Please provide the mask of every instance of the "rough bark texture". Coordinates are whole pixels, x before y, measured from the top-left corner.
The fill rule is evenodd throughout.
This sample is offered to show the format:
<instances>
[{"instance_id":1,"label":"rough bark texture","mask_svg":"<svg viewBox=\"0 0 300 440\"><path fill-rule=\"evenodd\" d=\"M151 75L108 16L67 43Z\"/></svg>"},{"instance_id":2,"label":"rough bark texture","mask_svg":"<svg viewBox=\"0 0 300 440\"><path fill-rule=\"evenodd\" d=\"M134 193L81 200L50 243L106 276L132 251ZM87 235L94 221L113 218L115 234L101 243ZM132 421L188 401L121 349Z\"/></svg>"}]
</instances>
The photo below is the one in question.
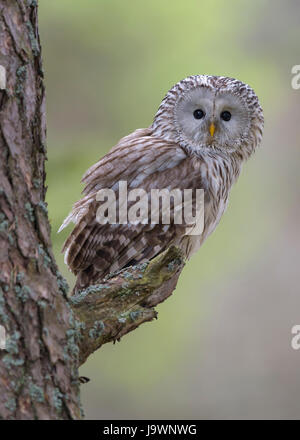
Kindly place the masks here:
<instances>
[{"instance_id":1,"label":"rough bark texture","mask_svg":"<svg viewBox=\"0 0 300 440\"><path fill-rule=\"evenodd\" d=\"M81 415L79 395L78 366L84 362L90 354L106 342L114 341L143 323L157 317L153 307L164 300L172 293L184 264L184 260L180 251L173 247L150 262L124 270L96 286L91 286L70 299L66 296L68 286L58 271L52 252L50 237L50 229L45 201L45 175L44 164L46 157L45 95L40 45L37 22L37 0L0 0L0 264L0 325L5 328L7 337L6 348L0 351L0 419L79 419Z\"/></svg>"},{"instance_id":2,"label":"rough bark texture","mask_svg":"<svg viewBox=\"0 0 300 440\"><path fill-rule=\"evenodd\" d=\"M51 252L50 232L45 201L44 172L45 150L45 96L37 20L37 6L35 1L19 0L1 0L0 34L0 62L2 74L2 87L0 101L0 262L0 324L5 327L8 339L5 350L0 350L0 417L5 418L39 419L80 418L77 373L77 347L74 341L74 336L67 333L72 320L72 312L66 300L65 284L59 274ZM6 74L6 86L4 82L4 67Z\"/></svg>"}]
</instances>

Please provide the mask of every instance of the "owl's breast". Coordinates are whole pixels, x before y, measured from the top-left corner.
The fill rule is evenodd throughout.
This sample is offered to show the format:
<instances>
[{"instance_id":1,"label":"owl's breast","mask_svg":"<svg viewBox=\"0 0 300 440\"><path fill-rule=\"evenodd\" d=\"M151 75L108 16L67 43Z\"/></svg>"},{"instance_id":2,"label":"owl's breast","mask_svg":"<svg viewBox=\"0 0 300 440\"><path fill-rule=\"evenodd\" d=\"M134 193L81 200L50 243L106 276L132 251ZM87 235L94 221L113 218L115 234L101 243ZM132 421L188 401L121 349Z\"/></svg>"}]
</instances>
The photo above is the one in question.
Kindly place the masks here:
<instances>
[{"instance_id":1,"label":"owl's breast","mask_svg":"<svg viewBox=\"0 0 300 440\"><path fill-rule=\"evenodd\" d=\"M216 228L228 204L229 192L233 182L230 167L220 161L215 161L210 158L201 162L199 169L199 178L197 183L204 190L203 227L201 234L193 234L193 228L187 228L186 235L182 238L181 245L189 259L195 252L197 252L206 239Z\"/></svg>"}]
</instances>

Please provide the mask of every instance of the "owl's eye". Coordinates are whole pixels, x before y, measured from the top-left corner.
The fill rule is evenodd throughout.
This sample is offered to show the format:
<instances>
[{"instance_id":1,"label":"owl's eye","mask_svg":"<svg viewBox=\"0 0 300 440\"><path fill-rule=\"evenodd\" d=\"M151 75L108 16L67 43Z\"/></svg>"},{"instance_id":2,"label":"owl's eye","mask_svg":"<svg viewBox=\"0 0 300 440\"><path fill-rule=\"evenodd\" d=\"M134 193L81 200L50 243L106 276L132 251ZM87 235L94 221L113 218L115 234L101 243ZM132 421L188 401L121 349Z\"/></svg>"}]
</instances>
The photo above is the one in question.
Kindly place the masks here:
<instances>
[{"instance_id":1,"label":"owl's eye","mask_svg":"<svg viewBox=\"0 0 300 440\"><path fill-rule=\"evenodd\" d=\"M202 119L205 115L206 114L202 111L204 110L198 109L196 109L193 113L194 118L197 119Z\"/></svg>"},{"instance_id":2,"label":"owl's eye","mask_svg":"<svg viewBox=\"0 0 300 440\"><path fill-rule=\"evenodd\" d=\"M229 121L231 118L231 113L228 111L223 111L220 116L222 120L227 121Z\"/></svg>"}]
</instances>

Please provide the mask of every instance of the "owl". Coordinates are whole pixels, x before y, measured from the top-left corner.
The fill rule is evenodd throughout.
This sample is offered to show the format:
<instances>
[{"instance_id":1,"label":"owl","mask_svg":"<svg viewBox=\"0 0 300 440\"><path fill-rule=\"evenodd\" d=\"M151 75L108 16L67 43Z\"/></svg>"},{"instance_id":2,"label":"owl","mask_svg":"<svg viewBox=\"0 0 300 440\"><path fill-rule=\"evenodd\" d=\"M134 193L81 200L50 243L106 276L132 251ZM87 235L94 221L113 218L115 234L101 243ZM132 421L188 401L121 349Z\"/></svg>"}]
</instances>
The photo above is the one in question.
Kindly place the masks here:
<instances>
[{"instance_id":1,"label":"owl","mask_svg":"<svg viewBox=\"0 0 300 440\"><path fill-rule=\"evenodd\" d=\"M254 91L247 85L236 79L219 76L195 75L182 80L172 87L161 102L152 124L149 128L139 129L121 139L111 151L87 170L82 180L85 185L83 192L83 198L74 204L73 209L61 226L60 231L72 222L76 225L64 244L65 262L77 277L74 293L90 285L98 283L108 274L129 266L151 259L172 245L180 247L187 258L191 257L214 230L226 208L231 187L238 177L243 163L252 155L262 138L264 120L262 108ZM195 235L188 233L191 227L184 222L177 225L174 221L175 204L171 205L171 215L169 224L145 222L102 224L97 221L97 192L104 188L115 190L117 204L119 195L116 187L120 181L127 182L128 189L143 188L148 194L151 189L204 189L204 220L201 234Z\"/></svg>"}]
</instances>

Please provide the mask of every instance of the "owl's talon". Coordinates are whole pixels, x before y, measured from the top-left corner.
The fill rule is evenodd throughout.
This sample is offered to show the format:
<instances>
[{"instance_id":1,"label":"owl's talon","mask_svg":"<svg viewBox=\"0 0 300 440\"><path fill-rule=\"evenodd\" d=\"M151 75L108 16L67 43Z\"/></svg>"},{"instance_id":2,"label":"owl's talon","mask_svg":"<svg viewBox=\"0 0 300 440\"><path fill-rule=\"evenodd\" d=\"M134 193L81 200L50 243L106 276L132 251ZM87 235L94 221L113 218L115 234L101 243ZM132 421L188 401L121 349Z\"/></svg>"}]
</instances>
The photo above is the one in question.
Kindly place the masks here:
<instances>
[{"instance_id":1,"label":"owl's talon","mask_svg":"<svg viewBox=\"0 0 300 440\"><path fill-rule=\"evenodd\" d=\"M90 380L89 378L84 376L80 376L79 379L80 384L85 384L89 382Z\"/></svg>"}]
</instances>

